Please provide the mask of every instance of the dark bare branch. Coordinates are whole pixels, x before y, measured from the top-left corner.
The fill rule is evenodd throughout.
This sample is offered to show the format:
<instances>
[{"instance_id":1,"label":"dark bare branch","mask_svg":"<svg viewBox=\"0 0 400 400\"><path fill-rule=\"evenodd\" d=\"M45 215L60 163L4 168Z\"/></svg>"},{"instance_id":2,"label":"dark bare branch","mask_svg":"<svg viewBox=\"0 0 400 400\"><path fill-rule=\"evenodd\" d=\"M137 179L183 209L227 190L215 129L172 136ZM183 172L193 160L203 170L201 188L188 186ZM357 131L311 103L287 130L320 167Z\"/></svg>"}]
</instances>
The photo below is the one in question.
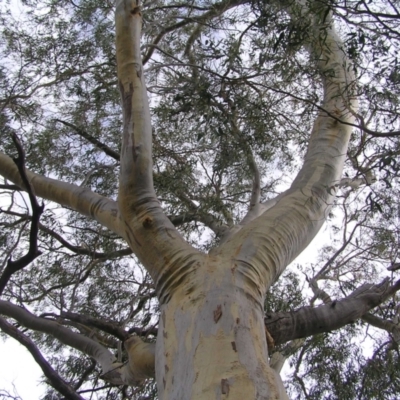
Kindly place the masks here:
<instances>
[{"instance_id":1,"label":"dark bare branch","mask_svg":"<svg viewBox=\"0 0 400 400\"><path fill-rule=\"evenodd\" d=\"M94 259L110 259L117 258L125 256L132 254L132 250L129 247L107 253L97 252L81 246L75 246L70 243L66 240L59 234L53 230L47 227L40 223L39 225L40 230L48 234L59 242L64 246L73 252L80 255L86 255L90 256Z\"/></svg>"},{"instance_id":2,"label":"dark bare branch","mask_svg":"<svg viewBox=\"0 0 400 400\"><path fill-rule=\"evenodd\" d=\"M42 370L52 387L68 399L75 400L84 400L79 394L60 377L43 356L37 347L28 336L24 334L4 319L0 317L0 326L1 330L16 340L28 350Z\"/></svg>"},{"instance_id":3,"label":"dark bare branch","mask_svg":"<svg viewBox=\"0 0 400 400\"><path fill-rule=\"evenodd\" d=\"M166 34L195 22L199 23L203 23L208 20L211 19L236 6L248 2L245 0L226 0L219 3L215 4L211 10L207 11L201 15L184 19L177 23L164 28L157 36L151 45L149 46L150 48L143 58L143 66L147 63L151 57L156 47Z\"/></svg>"},{"instance_id":4,"label":"dark bare branch","mask_svg":"<svg viewBox=\"0 0 400 400\"><path fill-rule=\"evenodd\" d=\"M29 237L29 248L27 253L19 259L14 261L10 258L0 278L0 295L1 295L9 280L13 274L21 270L27 266L36 258L41 254L38 248L37 240L38 241L39 220L44 209L44 205L39 205L36 198L33 188L27 176L25 168L25 154L19 139L14 133L12 139L16 147L18 154L14 161L17 166L23 183L28 193L32 209L31 226Z\"/></svg>"},{"instance_id":5,"label":"dark bare branch","mask_svg":"<svg viewBox=\"0 0 400 400\"><path fill-rule=\"evenodd\" d=\"M70 128L77 134L85 139L94 145L99 149L101 150L107 155L118 161L120 160L120 156L118 152L115 151L88 133L84 130L69 122L63 120L57 119L55 119L55 121L61 123L66 126Z\"/></svg>"},{"instance_id":6,"label":"dark bare branch","mask_svg":"<svg viewBox=\"0 0 400 400\"><path fill-rule=\"evenodd\" d=\"M7 190L21 191L22 190L19 186L10 184L0 184L0 189Z\"/></svg>"}]
</instances>

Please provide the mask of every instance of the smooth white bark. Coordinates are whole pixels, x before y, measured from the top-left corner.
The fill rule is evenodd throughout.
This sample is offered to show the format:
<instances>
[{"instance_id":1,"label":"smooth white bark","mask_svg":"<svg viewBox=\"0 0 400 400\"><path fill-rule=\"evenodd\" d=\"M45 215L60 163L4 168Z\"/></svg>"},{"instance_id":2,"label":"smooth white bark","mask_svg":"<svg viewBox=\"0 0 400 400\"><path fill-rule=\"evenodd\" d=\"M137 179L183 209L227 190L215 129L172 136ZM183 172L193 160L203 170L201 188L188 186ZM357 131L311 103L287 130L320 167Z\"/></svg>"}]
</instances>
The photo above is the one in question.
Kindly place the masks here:
<instances>
[{"instance_id":1,"label":"smooth white bark","mask_svg":"<svg viewBox=\"0 0 400 400\"><path fill-rule=\"evenodd\" d=\"M27 169L26 174L37 196L57 203L94 219L104 226L122 237L124 236L124 231L121 227L118 206L116 202L93 192L86 188L49 178L43 176L32 172ZM23 189L25 189L16 165L10 157L0 152L0 175Z\"/></svg>"},{"instance_id":2,"label":"smooth white bark","mask_svg":"<svg viewBox=\"0 0 400 400\"><path fill-rule=\"evenodd\" d=\"M171 273L185 265L192 256L198 252L185 242L177 230L163 212L154 190L152 175L152 157L151 148L152 134L149 107L140 50L141 20L141 10L136 1L128 0L121 0L117 3L115 16L116 26L116 41L118 72L118 76L123 114L123 124L120 183L118 203L124 220L125 236L132 249L150 273L156 285L164 285L164 273Z\"/></svg>"},{"instance_id":3,"label":"smooth white bark","mask_svg":"<svg viewBox=\"0 0 400 400\"><path fill-rule=\"evenodd\" d=\"M315 236L325 221L334 200L336 190L341 178L345 158L352 128L348 125L340 123L321 111L314 124L303 166L289 189L275 200L275 204L264 212L257 218L249 218L249 222L217 250L213 254L235 254L235 259L247 273L253 276L255 281L261 281L264 292L276 280L286 267L299 253L303 251ZM286 9L294 17L308 18L311 26L307 45L311 56L315 61L323 83L324 97L322 108L346 122L354 123L354 114L357 110L357 102L354 96L355 78L351 66L342 48L342 43L335 30L330 15L323 9L318 9L319 14L313 14L311 9L299 2L292 2Z\"/></svg>"}]
</instances>

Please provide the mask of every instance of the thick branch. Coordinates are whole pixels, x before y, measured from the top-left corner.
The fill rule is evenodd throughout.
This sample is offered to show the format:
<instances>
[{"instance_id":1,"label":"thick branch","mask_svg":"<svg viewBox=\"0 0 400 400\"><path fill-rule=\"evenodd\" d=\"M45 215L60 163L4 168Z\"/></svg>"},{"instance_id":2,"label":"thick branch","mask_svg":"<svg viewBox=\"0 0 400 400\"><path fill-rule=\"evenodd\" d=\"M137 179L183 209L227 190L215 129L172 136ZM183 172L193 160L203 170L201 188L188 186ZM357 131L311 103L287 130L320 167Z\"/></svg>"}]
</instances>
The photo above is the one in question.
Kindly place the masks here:
<instances>
[{"instance_id":1,"label":"thick branch","mask_svg":"<svg viewBox=\"0 0 400 400\"><path fill-rule=\"evenodd\" d=\"M245 274L254 273L254 280L259 287L259 292L265 292L274 281L298 254L305 249L318 232L328 215L335 196L336 186L340 181L352 127L339 123L321 111L314 124L303 166L289 189L276 200L276 204L248 224L229 240L221 246L220 252L224 254L234 254L238 248L236 261ZM350 64L342 48L342 44L334 29L331 17L325 10L312 10L298 2L291 2L287 9L293 18L310 23L308 44L309 52L314 60L322 80L324 92L323 108L345 121L354 121L353 115L357 110L357 101L352 97L355 78Z\"/></svg>"},{"instance_id":2,"label":"thick branch","mask_svg":"<svg viewBox=\"0 0 400 400\"><path fill-rule=\"evenodd\" d=\"M380 329L386 330L389 333L393 336L393 338L397 344L400 344L400 326L392 321L388 320L385 320L378 317L369 313L366 313L366 314L362 316L363 322L364 321L371 325Z\"/></svg>"},{"instance_id":3,"label":"thick branch","mask_svg":"<svg viewBox=\"0 0 400 400\"><path fill-rule=\"evenodd\" d=\"M391 286L388 286L388 280L385 280L377 285L365 284L359 288L346 298L316 307L304 307L292 312L284 312L267 315L265 320L266 328L274 340L276 345L282 344L288 341L338 329L361 318L370 310L383 302L396 291L400 289L400 280Z\"/></svg>"},{"instance_id":4,"label":"thick branch","mask_svg":"<svg viewBox=\"0 0 400 400\"><path fill-rule=\"evenodd\" d=\"M162 273L170 269L182 268L189 258L194 257L199 253L187 244L164 213L156 196L153 185L152 166L152 133L149 107L140 50L141 21L141 11L136 2L129 0L120 0L117 5L115 14L116 26L116 42L119 86L120 90L123 115L123 131L121 155L121 166L119 196L119 207L125 223L125 236L130 246L149 272L157 286Z\"/></svg>"},{"instance_id":5,"label":"thick branch","mask_svg":"<svg viewBox=\"0 0 400 400\"><path fill-rule=\"evenodd\" d=\"M26 310L9 302L3 301L0 300L0 313L9 317L13 318L18 321L18 323L27 328L49 334L53 336L63 343L83 352L97 361L102 367L106 371L115 360L114 356L110 351L93 340L69 330L56 322L35 316Z\"/></svg>"},{"instance_id":6,"label":"thick branch","mask_svg":"<svg viewBox=\"0 0 400 400\"><path fill-rule=\"evenodd\" d=\"M20 191L21 189L20 187L16 185L6 184L0 184L0 189L16 191Z\"/></svg>"},{"instance_id":7,"label":"thick branch","mask_svg":"<svg viewBox=\"0 0 400 400\"><path fill-rule=\"evenodd\" d=\"M65 383L62 379L46 360L30 338L25 335L5 320L0 317L0 326L1 330L16 340L26 348L31 354L42 370L44 374L49 381L49 384L56 390L68 399L77 400L84 400L81 396L74 391L72 387Z\"/></svg>"},{"instance_id":8,"label":"thick branch","mask_svg":"<svg viewBox=\"0 0 400 400\"><path fill-rule=\"evenodd\" d=\"M101 224L121 236L124 236L124 231L120 228L120 223L118 207L116 202L97 194L86 188L42 176L26 170L26 174L37 196L57 203L63 206L68 207L82 214L93 218ZM0 175L14 183L25 190L27 190L20 176L17 168L11 158L0 152Z\"/></svg>"}]
</instances>

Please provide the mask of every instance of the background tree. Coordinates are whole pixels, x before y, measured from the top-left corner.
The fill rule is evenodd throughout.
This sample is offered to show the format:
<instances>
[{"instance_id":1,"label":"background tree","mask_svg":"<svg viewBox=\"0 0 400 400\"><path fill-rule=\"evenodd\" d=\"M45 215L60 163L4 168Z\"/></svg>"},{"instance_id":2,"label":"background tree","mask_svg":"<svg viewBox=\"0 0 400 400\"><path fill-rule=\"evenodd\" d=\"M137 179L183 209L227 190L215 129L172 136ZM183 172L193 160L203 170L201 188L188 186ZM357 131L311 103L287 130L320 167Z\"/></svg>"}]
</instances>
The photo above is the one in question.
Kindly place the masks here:
<instances>
[{"instance_id":1,"label":"background tree","mask_svg":"<svg viewBox=\"0 0 400 400\"><path fill-rule=\"evenodd\" d=\"M155 384L146 378L154 374L154 344L160 325L156 361L160 398L187 398L192 389L232 396L261 398L276 395L279 378L269 369L265 341L272 370L279 373L288 358L290 367L285 375L285 386L290 398L393 399L399 391L398 314L398 178L399 130L398 1L335 1L157 1L145 2L140 9L120 1L115 49L114 2L28 0L2 4L0 107L1 232L0 329L26 346L42 369L49 385L48 399L57 391L67 398L156 398ZM287 266L313 238L325 221L329 240L315 261ZM250 371L257 360L263 373L244 379L243 370ZM236 362L240 359L238 371L227 371L227 364ZM202 379L189 378L195 364ZM219 327L225 333L217 340L214 335ZM144 19L140 44L140 13ZM150 103L148 111L144 78Z\"/></svg>"}]
</instances>

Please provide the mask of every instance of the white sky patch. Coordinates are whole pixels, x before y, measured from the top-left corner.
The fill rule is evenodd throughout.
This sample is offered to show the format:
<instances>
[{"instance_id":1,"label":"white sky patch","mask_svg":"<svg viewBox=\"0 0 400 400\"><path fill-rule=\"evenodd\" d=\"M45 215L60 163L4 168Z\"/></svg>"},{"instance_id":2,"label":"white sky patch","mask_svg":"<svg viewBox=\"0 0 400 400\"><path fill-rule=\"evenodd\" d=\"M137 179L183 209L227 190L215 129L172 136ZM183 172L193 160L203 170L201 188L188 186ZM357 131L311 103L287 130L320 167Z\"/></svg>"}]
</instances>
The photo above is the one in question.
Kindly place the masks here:
<instances>
[{"instance_id":1,"label":"white sky patch","mask_svg":"<svg viewBox=\"0 0 400 400\"><path fill-rule=\"evenodd\" d=\"M45 386L39 382L43 377L41 369L36 363L31 355L27 352L25 348L11 338L5 341L0 339L0 400L2 397L2 391L7 391L11 394L18 394L22 400L35 400L43 398L45 390Z\"/></svg>"}]
</instances>

